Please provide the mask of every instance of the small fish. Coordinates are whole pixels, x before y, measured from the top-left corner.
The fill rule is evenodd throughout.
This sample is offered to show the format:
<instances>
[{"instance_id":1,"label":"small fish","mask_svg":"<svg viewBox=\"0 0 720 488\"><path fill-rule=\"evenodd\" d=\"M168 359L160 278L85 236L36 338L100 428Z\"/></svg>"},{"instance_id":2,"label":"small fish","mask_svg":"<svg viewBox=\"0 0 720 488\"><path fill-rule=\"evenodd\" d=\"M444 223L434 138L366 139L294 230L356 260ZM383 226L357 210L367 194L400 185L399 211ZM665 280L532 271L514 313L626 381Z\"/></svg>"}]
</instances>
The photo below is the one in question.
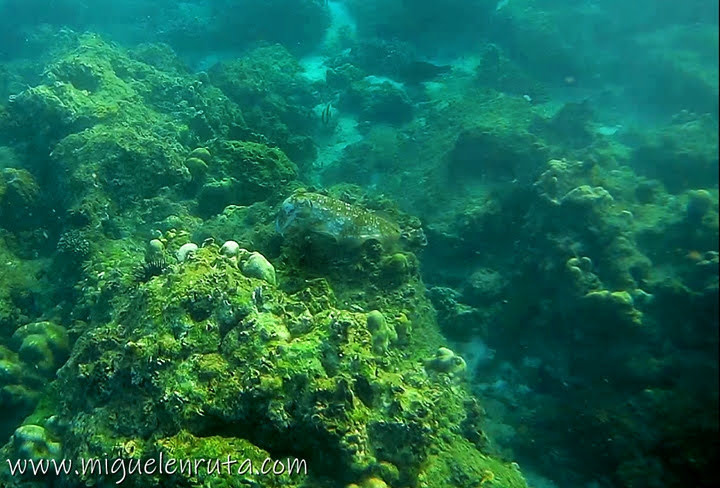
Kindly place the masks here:
<instances>
[{"instance_id":1,"label":"small fish","mask_svg":"<svg viewBox=\"0 0 720 488\"><path fill-rule=\"evenodd\" d=\"M349 204L341 200L312 192L297 192L289 197L282 203L280 211L276 220L276 229L282 236L289 232L312 233L324 235L332 237L336 242L347 245L359 245L369 240L377 240L383 244L388 245L399 240L401 235L399 225L373 212L358 206Z\"/></svg>"},{"instance_id":2,"label":"small fish","mask_svg":"<svg viewBox=\"0 0 720 488\"><path fill-rule=\"evenodd\" d=\"M322 112L321 117L322 122L324 125L328 125L330 121L332 114L331 104L329 103L328 103Z\"/></svg>"},{"instance_id":3,"label":"small fish","mask_svg":"<svg viewBox=\"0 0 720 488\"><path fill-rule=\"evenodd\" d=\"M451 70L451 66L447 65L436 65L429 62L417 60L398 67L398 75L401 80L407 83L416 84L430 80Z\"/></svg>"}]
</instances>

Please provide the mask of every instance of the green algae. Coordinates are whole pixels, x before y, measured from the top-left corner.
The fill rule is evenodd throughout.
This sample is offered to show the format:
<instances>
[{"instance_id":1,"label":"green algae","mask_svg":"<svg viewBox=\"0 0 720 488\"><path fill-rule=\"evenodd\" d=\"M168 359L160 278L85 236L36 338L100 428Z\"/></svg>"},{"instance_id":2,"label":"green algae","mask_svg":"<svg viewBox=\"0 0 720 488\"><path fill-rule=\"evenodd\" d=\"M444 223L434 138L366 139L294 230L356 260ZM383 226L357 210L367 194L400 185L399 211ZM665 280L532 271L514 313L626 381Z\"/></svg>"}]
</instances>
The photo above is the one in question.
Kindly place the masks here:
<instances>
[{"instance_id":1,"label":"green algae","mask_svg":"<svg viewBox=\"0 0 720 488\"><path fill-rule=\"evenodd\" d=\"M60 372L60 386L65 393L85 391L84 395L65 394L52 414L68 419L71 434L63 436L63 453L75 456L97 456L133 441L133 453L146 455L155 449L195 457L234 450L240 455L277 457L277 452L308 459L309 478L299 478L290 486L298 486L327 477L349 481L383 462L395 465L401 483L415 483L424 473L425 460L431 446L444 452L447 441L435 441L443 428L463 418L463 402L468 393L439 381L430 379L414 361L432 342L432 326L418 315L409 342L423 347L407 349L414 352L408 357L387 344L382 358L377 356L376 327L366 328L364 314L336 309L328 303L316 302L300 292L292 295L267 288L262 281L246 277L219 253L216 245L202 247L194 258L178 265L173 272L150 279L116 302L113 320L83 333L76 343L69 362ZM300 319L310 321L302 329L293 324ZM437 478L426 486L448 486ZM263 288L262 303L257 302L256 289ZM385 307L391 317L395 306L387 303ZM112 419L125 418L121 426ZM403 449L396 449L399 435ZM211 437L224 430L223 438ZM87 442L77 443L82 433ZM140 416L136 405L144 405Z\"/></svg>"}]
</instances>

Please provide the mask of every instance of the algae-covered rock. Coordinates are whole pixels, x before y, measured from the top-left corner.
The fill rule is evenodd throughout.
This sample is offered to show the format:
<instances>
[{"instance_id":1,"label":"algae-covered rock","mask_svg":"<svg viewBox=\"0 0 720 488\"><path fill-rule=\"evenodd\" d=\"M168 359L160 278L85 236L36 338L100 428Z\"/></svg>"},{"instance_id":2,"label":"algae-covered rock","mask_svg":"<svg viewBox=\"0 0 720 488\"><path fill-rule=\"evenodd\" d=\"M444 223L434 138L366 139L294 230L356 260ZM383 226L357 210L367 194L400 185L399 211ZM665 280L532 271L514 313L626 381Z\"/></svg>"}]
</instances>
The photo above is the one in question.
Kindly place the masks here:
<instances>
[{"instance_id":1,"label":"algae-covered rock","mask_svg":"<svg viewBox=\"0 0 720 488\"><path fill-rule=\"evenodd\" d=\"M164 254L165 250L165 246L161 240L157 239L153 239L148 242L146 249L146 260L149 261L156 259L160 257Z\"/></svg>"},{"instance_id":2,"label":"algae-covered rock","mask_svg":"<svg viewBox=\"0 0 720 488\"><path fill-rule=\"evenodd\" d=\"M27 365L38 370L45 375L52 376L58 367L62 365L69 354L70 347L68 334L65 328L55 323L45 321L27 324L17 329L12 336L11 341L12 346L18 351L19 358Z\"/></svg>"},{"instance_id":3,"label":"algae-covered rock","mask_svg":"<svg viewBox=\"0 0 720 488\"><path fill-rule=\"evenodd\" d=\"M84 129L101 119L98 109L89 98L71 84L66 82L58 82L51 85L41 85L34 87L30 87L12 98L8 108L7 124L10 131L20 136L33 137L41 136L40 139L47 141L54 141L72 132Z\"/></svg>"},{"instance_id":4,"label":"algae-covered rock","mask_svg":"<svg viewBox=\"0 0 720 488\"><path fill-rule=\"evenodd\" d=\"M350 89L341 100L341 108L358 112L359 117L364 121L378 123L401 124L411 121L413 114L413 106L409 98L402 88L389 82L374 83L364 79L352 84Z\"/></svg>"},{"instance_id":5,"label":"algae-covered rock","mask_svg":"<svg viewBox=\"0 0 720 488\"><path fill-rule=\"evenodd\" d=\"M718 121L709 114L700 115L681 110L669 124L655 130L636 134L640 138L633 151L633 166L638 173L660 180L670 193L679 193L686 190L706 187L710 181L717 181L718 153Z\"/></svg>"},{"instance_id":6,"label":"algae-covered rock","mask_svg":"<svg viewBox=\"0 0 720 488\"><path fill-rule=\"evenodd\" d=\"M273 265L261 254L257 252L252 252L241 262L241 269L244 275L250 277L260 279L272 285L276 285L276 274Z\"/></svg>"},{"instance_id":7,"label":"algae-covered rock","mask_svg":"<svg viewBox=\"0 0 720 488\"><path fill-rule=\"evenodd\" d=\"M206 173L208 169L207 163L201 159L194 157L189 157L183 162L192 176L194 180L200 180Z\"/></svg>"},{"instance_id":8,"label":"algae-covered rock","mask_svg":"<svg viewBox=\"0 0 720 488\"><path fill-rule=\"evenodd\" d=\"M498 271L488 268L480 268L473 272L468 278L463 289L463 300L472 305L485 304L492 304L502 299L503 294L507 291L508 283L507 279L501 275Z\"/></svg>"},{"instance_id":9,"label":"algae-covered rock","mask_svg":"<svg viewBox=\"0 0 720 488\"><path fill-rule=\"evenodd\" d=\"M35 226L41 217L40 213L40 207L43 203L40 188L32 174L23 169L9 168L0 168L0 226L10 230L26 229Z\"/></svg>"},{"instance_id":10,"label":"algae-covered rock","mask_svg":"<svg viewBox=\"0 0 720 488\"><path fill-rule=\"evenodd\" d=\"M584 298L584 303L587 308L587 312L593 316L593 320L611 327L629 327L642 325L642 320L643 314L635 308L632 295L626 291L618 291L601 290L588 292Z\"/></svg>"},{"instance_id":11,"label":"algae-covered rock","mask_svg":"<svg viewBox=\"0 0 720 488\"><path fill-rule=\"evenodd\" d=\"M708 190L701 189L696 190L692 190L688 192L688 199L686 207L686 214L688 221L694 224L701 223L703 219L712 209L717 207L717 201Z\"/></svg>"},{"instance_id":12,"label":"algae-covered rock","mask_svg":"<svg viewBox=\"0 0 720 488\"><path fill-rule=\"evenodd\" d=\"M209 150L204 147L198 147L190 152L184 161L184 165L186 166L192 177L193 181L202 181L204 178L208 170L208 166L212 160L212 156Z\"/></svg>"},{"instance_id":13,"label":"algae-covered rock","mask_svg":"<svg viewBox=\"0 0 720 488\"><path fill-rule=\"evenodd\" d=\"M257 143L236 141L219 141L212 148L214 163L207 173L207 181L198 193L198 204L200 212L206 216L217 214L229 205L250 205L256 202L277 197L283 187L296 178L298 169L281 150Z\"/></svg>"},{"instance_id":14,"label":"algae-covered rock","mask_svg":"<svg viewBox=\"0 0 720 488\"><path fill-rule=\"evenodd\" d=\"M561 204L569 206L587 208L605 205L613 200L608 191L601 187L592 187L588 185L582 185L569 191L561 200Z\"/></svg>"},{"instance_id":15,"label":"algae-covered rock","mask_svg":"<svg viewBox=\"0 0 720 488\"><path fill-rule=\"evenodd\" d=\"M195 158L200 160L207 164L209 164L212 158L212 156L210 152L207 148L203 147L198 147L191 151L188 155L188 159Z\"/></svg>"},{"instance_id":16,"label":"algae-covered rock","mask_svg":"<svg viewBox=\"0 0 720 488\"><path fill-rule=\"evenodd\" d=\"M27 424L19 427L15 430L11 440L11 445L14 453L17 458L29 460L37 460L58 458L61 453L61 444L50 439L45 428L39 425Z\"/></svg>"},{"instance_id":17,"label":"algae-covered rock","mask_svg":"<svg viewBox=\"0 0 720 488\"><path fill-rule=\"evenodd\" d=\"M382 276L389 284L399 284L408 280L417 269L417 258L412 254L398 252L384 258L381 264L382 268Z\"/></svg>"},{"instance_id":18,"label":"algae-covered rock","mask_svg":"<svg viewBox=\"0 0 720 488\"><path fill-rule=\"evenodd\" d=\"M17 352L0 345L0 407L4 413L0 421L0 435L7 438L35 406L41 394L41 389L45 382L44 378L40 378L33 364L27 364L19 358Z\"/></svg>"},{"instance_id":19,"label":"algae-covered rock","mask_svg":"<svg viewBox=\"0 0 720 488\"><path fill-rule=\"evenodd\" d=\"M77 199L99 185L118 202L124 203L139 196L147 198L155 196L162 187L180 184L189 180L190 176L181 158L182 148L174 139L143 131L137 128L119 124L108 127L96 126L83 132L72 134L63 139L53 150L53 159L70 170L70 185ZM160 123L159 116L148 115L147 117Z\"/></svg>"},{"instance_id":20,"label":"algae-covered rock","mask_svg":"<svg viewBox=\"0 0 720 488\"><path fill-rule=\"evenodd\" d=\"M235 487L239 478L244 485L253 484L269 488L278 488L286 486L299 486L308 470L307 463L301 459L276 456L242 438L229 438L223 435L207 436L196 436L187 431L181 431L174 435L157 439L154 447L168 458L181 459L198 459L232 461L215 472L207 469L199 469L196 476L179 470L177 477L185 483L201 483L207 486L222 486ZM160 483L161 477L154 477ZM212 462L206 466L212 466Z\"/></svg>"},{"instance_id":21,"label":"algae-covered rock","mask_svg":"<svg viewBox=\"0 0 720 488\"><path fill-rule=\"evenodd\" d=\"M461 357L457 355L451 350L445 347L440 347L433 358L425 361L425 365L426 369L452 376L462 374L466 371L467 367L465 360Z\"/></svg>"},{"instance_id":22,"label":"algae-covered rock","mask_svg":"<svg viewBox=\"0 0 720 488\"><path fill-rule=\"evenodd\" d=\"M308 471L269 478L262 486L312 486L333 488L354 483L359 486L412 486L421 483L430 488L461 487L450 474L432 475L425 470L436 456L465 449L466 462L457 467L463 479L482 469L489 456L471 445L452 427L463 420L468 393L461 383L447 384L444 374L459 378L461 358L441 355L431 362L437 375L428 377L418 365L441 341L418 281L407 282L399 289L372 296L336 284L343 301L352 292L357 307L374 310L368 313L338 308L333 288L325 278L314 279L294 269L286 270L290 291L260 285L218 252L220 248L210 242L176 270L137 284L117 301L117 313L83 331L43 406L32 419L55 418L57 440L35 428L22 438L29 450L60 441L64 456L75 458L99 457L110 451L131 457L156 457L159 451L176 458L224 458L228 455L277 460L273 452L307 463ZM401 309L413 316L413 332L407 326L402 351L395 349L393 324L410 322ZM506 465L497 464L497 477L507 477L507 486L525 486L521 476ZM85 473L68 477L68 482L91 484L100 482L97 474ZM172 250L185 236L168 236L167 247ZM224 483L228 479L200 476L209 483ZM14 446L6 445L2 453L9 456ZM129 480L130 486L140 488L142 482ZM179 474L182 483L196 483ZM370 301L384 306L369 307Z\"/></svg>"},{"instance_id":23,"label":"algae-covered rock","mask_svg":"<svg viewBox=\"0 0 720 488\"><path fill-rule=\"evenodd\" d=\"M547 151L535 135L511 126L500 125L488 126L483 125L464 129L458 135L452 148L447 157L448 174L454 185L463 185L481 178L506 182L514 180L527 181L536 176L547 156Z\"/></svg>"},{"instance_id":24,"label":"algae-covered rock","mask_svg":"<svg viewBox=\"0 0 720 488\"><path fill-rule=\"evenodd\" d=\"M367 327L372 336L373 346L373 351L378 354L383 354L387 352L391 343L397 341L398 335L394 327L390 324L388 322L382 312L374 310L367 314Z\"/></svg>"},{"instance_id":25,"label":"algae-covered rock","mask_svg":"<svg viewBox=\"0 0 720 488\"><path fill-rule=\"evenodd\" d=\"M311 109L318 104L319 100L309 81L303 74L303 68L287 49L279 45L271 45L253 49L241 58L216 64L209 72L210 81L241 107L248 125L254 129L249 140L278 147L295 162L302 166L309 163L316 157L317 151L311 137L313 129L320 124L320 117L315 117Z\"/></svg>"}]
</instances>

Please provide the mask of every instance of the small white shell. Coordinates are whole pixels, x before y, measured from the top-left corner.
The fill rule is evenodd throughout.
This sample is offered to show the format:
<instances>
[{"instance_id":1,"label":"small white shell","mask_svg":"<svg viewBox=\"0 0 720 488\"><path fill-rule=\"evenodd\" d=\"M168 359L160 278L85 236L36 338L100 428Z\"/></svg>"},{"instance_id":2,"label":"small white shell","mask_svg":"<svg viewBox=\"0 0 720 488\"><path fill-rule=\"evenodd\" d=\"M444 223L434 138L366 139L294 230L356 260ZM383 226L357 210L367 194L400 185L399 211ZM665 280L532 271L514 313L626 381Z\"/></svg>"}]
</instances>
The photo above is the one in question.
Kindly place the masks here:
<instances>
[{"instance_id":1,"label":"small white shell","mask_svg":"<svg viewBox=\"0 0 720 488\"><path fill-rule=\"evenodd\" d=\"M240 248L239 244L235 241L230 240L225 242L220 249L220 254L229 258L236 257L238 255Z\"/></svg>"},{"instance_id":2,"label":"small white shell","mask_svg":"<svg viewBox=\"0 0 720 488\"><path fill-rule=\"evenodd\" d=\"M245 276L263 280L270 284L275 285L276 283L276 276L274 267L263 255L257 252L252 252L242 264L241 270Z\"/></svg>"},{"instance_id":3,"label":"small white shell","mask_svg":"<svg viewBox=\"0 0 720 488\"><path fill-rule=\"evenodd\" d=\"M198 246L193 243L186 243L177 251L176 256L179 262L181 263L185 261L193 254L198 250Z\"/></svg>"}]
</instances>

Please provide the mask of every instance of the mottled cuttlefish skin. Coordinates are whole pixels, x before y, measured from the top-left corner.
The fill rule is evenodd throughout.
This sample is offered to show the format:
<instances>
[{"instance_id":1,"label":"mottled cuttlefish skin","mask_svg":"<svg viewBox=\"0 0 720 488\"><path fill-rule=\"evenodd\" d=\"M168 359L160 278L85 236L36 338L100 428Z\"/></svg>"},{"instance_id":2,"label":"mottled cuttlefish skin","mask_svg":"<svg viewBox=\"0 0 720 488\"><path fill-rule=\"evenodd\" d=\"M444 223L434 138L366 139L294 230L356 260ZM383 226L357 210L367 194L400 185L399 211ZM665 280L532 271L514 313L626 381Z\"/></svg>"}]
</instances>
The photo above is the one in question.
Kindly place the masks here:
<instances>
[{"instance_id":1,"label":"mottled cuttlefish skin","mask_svg":"<svg viewBox=\"0 0 720 488\"><path fill-rule=\"evenodd\" d=\"M393 222L371 211L347 203L341 200L315 193L307 192L298 192L287 198L282 204L276 222L276 230L284 236L287 232L315 233L333 237L339 243L350 245L359 245L369 240L377 240L386 246L399 240L401 234L399 226Z\"/></svg>"}]
</instances>

